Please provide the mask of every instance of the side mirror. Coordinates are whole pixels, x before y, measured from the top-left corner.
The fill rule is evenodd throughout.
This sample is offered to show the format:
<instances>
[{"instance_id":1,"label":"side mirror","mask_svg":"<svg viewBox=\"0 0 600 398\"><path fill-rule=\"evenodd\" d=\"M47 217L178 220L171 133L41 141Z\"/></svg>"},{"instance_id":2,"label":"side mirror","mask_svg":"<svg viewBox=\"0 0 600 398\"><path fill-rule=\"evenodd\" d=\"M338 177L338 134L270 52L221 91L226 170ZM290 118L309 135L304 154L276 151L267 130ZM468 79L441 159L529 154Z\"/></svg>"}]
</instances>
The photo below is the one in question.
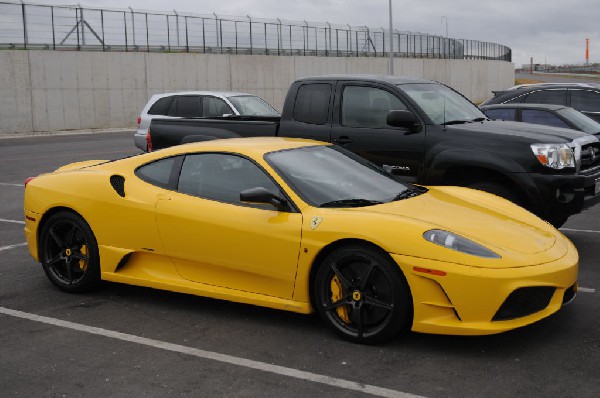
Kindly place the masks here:
<instances>
[{"instance_id":1,"label":"side mirror","mask_svg":"<svg viewBox=\"0 0 600 398\"><path fill-rule=\"evenodd\" d=\"M395 127L399 127L408 129L412 133L416 133L421 131L421 125L417 117L411 112L403 110L392 110L387 113L386 121L388 125Z\"/></svg>"},{"instance_id":2,"label":"side mirror","mask_svg":"<svg viewBox=\"0 0 600 398\"><path fill-rule=\"evenodd\" d=\"M240 193L240 201L244 202L262 204L268 204L272 205L279 210L283 210L284 211L289 209L289 206L287 200L271 192L263 187L256 187L245 190Z\"/></svg>"}]
</instances>

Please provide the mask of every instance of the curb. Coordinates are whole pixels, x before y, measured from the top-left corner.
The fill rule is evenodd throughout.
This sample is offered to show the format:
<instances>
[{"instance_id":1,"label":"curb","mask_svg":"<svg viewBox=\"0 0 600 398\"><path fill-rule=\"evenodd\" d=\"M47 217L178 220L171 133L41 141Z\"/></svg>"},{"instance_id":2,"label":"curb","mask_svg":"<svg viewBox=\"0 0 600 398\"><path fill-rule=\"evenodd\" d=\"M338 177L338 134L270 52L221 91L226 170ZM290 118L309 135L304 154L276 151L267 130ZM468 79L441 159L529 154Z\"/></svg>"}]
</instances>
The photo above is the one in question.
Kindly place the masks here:
<instances>
[{"instance_id":1,"label":"curb","mask_svg":"<svg viewBox=\"0 0 600 398\"><path fill-rule=\"evenodd\" d=\"M122 133L129 132L133 134L137 130L133 127L129 128L120 128L98 129L69 130L37 132L13 133L0 134L0 140L4 139L36 137L59 136L78 135L90 135L94 134L115 133Z\"/></svg>"}]
</instances>

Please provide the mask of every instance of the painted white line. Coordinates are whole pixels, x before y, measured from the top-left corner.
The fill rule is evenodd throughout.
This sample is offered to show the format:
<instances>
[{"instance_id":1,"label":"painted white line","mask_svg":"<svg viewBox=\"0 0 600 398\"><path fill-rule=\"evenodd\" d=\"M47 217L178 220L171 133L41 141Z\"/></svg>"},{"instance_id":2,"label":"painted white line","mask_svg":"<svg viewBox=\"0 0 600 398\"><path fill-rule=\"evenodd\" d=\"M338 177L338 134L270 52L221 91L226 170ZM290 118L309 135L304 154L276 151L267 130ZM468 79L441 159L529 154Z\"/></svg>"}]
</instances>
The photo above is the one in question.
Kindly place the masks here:
<instances>
[{"instance_id":1,"label":"painted white line","mask_svg":"<svg viewBox=\"0 0 600 398\"><path fill-rule=\"evenodd\" d=\"M562 231L575 232L593 233L600 233L600 231L594 230L584 230L578 229L564 228L560 228L558 229Z\"/></svg>"},{"instance_id":2,"label":"painted white line","mask_svg":"<svg viewBox=\"0 0 600 398\"><path fill-rule=\"evenodd\" d=\"M11 186L20 187L24 187L24 184L5 183L0 183L0 185L5 186Z\"/></svg>"},{"instance_id":3,"label":"painted white line","mask_svg":"<svg viewBox=\"0 0 600 398\"><path fill-rule=\"evenodd\" d=\"M14 220L4 219L0 218L0 222L16 223L19 224L25 224L25 222L23 221L18 220Z\"/></svg>"},{"instance_id":4,"label":"painted white line","mask_svg":"<svg viewBox=\"0 0 600 398\"><path fill-rule=\"evenodd\" d=\"M577 288L578 292L591 293L596 293L596 289L591 288L579 287Z\"/></svg>"},{"instance_id":5,"label":"painted white line","mask_svg":"<svg viewBox=\"0 0 600 398\"><path fill-rule=\"evenodd\" d=\"M134 343L183 354L253 369L308 381L382 397L421 398L420 396L370 385L355 382L271 364L189 347L118 332L57 319L0 307L0 313L11 316L61 327L92 334Z\"/></svg>"},{"instance_id":6,"label":"painted white line","mask_svg":"<svg viewBox=\"0 0 600 398\"><path fill-rule=\"evenodd\" d=\"M25 246L28 244L26 243L22 243L18 244L12 245L1 247L0 248L0 252L3 251L19 247Z\"/></svg>"}]
</instances>

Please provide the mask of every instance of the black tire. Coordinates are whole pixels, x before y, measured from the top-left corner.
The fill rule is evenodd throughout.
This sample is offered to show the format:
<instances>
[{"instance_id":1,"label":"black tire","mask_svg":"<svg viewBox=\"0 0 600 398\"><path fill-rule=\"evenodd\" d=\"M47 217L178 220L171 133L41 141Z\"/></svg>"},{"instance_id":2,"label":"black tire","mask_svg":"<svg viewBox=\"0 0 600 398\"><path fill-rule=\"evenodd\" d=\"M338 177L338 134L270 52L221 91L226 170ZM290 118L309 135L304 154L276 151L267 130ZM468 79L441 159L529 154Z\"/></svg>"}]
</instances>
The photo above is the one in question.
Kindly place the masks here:
<instances>
[{"instance_id":1,"label":"black tire","mask_svg":"<svg viewBox=\"0 0 600 398\"><path fill-rule=\"evenodd\" d=\"M312 284L312 297L316 310L324 321L344 338L357 343L368 344L380 343L395 337L403 330L408 330L412 323L413 306L409 286L400 269L387 254L367 245L355 244L339 248L326 256L318 266Z\"/></svg>"},{"instance_id":2,"label":"black tire","mask_svg":"<svg viewBox=\"0 0 600 398\"><path fill-rule=\"evenodd\" d=\"M74 213L66 211L62 211L52 215L43 225L40 235L40 258L44 271L52 283L63 291L77 293L93 290L100 284L100 272L98 248L96 239L90 227L82 217Z\"/></svg>"},{"instance_id":3,"label":"black tire","mask_svg":"<svg viewBox=\"0 0 600 398\"><path fill-rule=\"evenodd\" d=\"M522 201L519 195L508 187L508 186L502 183L493 181L481 181L477 182L473 182L468 185L469 188L475 189L487 192L498 196L508 200L518 205L522 206Z\"/></svg>"},{"instance_id":4,"label":"black tire","mask_svg":"<svg viewBox=\"0 0 600 398\"><path fill-rule=\"evenodd\" d=\"M555 228L559 228L566 222L569 217L569 215L559 214L555 214L547 218L547 221L551 223Z\"/></svg>"}]
</instances>

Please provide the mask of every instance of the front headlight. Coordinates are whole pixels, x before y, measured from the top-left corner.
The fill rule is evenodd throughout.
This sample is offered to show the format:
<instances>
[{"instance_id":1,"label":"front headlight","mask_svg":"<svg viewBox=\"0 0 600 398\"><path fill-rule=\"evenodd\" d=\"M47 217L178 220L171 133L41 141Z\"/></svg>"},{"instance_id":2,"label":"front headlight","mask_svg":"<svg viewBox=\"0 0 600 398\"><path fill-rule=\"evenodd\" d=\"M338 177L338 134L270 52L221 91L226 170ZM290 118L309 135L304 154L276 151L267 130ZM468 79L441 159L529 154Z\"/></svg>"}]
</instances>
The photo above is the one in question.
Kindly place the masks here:
<instances>
[{"instance_id":1,"label":"front headlight","mask_svg":"<svg viewBox=\"0 0 600 398\"><path fill-rule=\"evenodd\" d=\"M501 256L486 248L481 245L461 236L448 231L440 230L429 230L424 233L423 236L426 240L441 246L460 252L484 258L501 258Z\"/></svg>"},{"instance_id":2,"label":"front headlight","mask_svg":"<svg viewBox=\"0 0 600 398\"><path fill-rule=\"evenodd\" d=\"M531 149L536 157L542 165L555 169L561 169L569 167L575 167L575 157L573 149L566 144L531 144Z\"/></svg>"}]
</instances>

